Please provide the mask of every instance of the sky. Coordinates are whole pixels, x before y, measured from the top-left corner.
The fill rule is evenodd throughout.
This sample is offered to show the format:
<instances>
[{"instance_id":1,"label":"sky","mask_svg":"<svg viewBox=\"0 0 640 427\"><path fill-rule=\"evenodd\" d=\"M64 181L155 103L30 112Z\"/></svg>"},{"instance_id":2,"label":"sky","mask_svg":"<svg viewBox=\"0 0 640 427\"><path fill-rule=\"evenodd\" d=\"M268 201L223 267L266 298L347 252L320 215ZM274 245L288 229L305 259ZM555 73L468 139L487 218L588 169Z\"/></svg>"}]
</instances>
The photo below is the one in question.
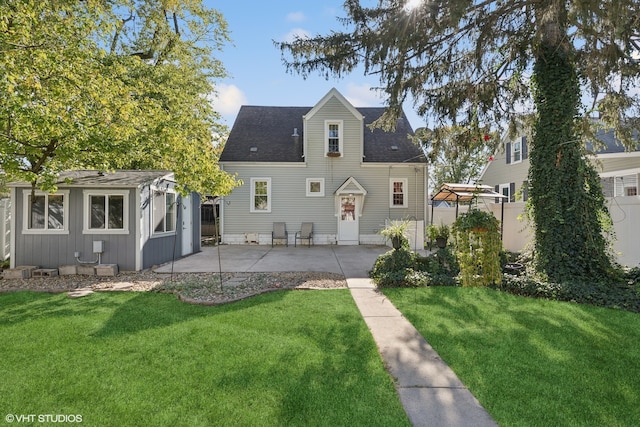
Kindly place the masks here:
<instances>
[{"instance_id":1,"label":"sky","mask_svg":"<svg viewBox=\"0 0 640 427\"><path fill-rule=\"evenodd\" d=\"M248 2L240 0L204 0L204 4L221 12L228 24L233 44L216 53L217 58L221 60L230 77L217 82L218 97L214 102L214 107L222 116L225 124L231 127L241 105L276 106L314 106L333 86L356 107L370 107L385 106L382 98L370 88L380 86L377 76L365 76L362 69L357 69L349 75L339 79L331 78L327 80L318 74L311 75L305 80L301 75L288 73L282 61L280 51L273 45L273 40L279 41L292 40L294 35L326 35L332 31L342 31L346 28L336 19L347 15L342 7L344 0L285 0ZM424 123L412 109L410 104L406 104L404 110L414 130Z\"/></svg>"}]
</instances>

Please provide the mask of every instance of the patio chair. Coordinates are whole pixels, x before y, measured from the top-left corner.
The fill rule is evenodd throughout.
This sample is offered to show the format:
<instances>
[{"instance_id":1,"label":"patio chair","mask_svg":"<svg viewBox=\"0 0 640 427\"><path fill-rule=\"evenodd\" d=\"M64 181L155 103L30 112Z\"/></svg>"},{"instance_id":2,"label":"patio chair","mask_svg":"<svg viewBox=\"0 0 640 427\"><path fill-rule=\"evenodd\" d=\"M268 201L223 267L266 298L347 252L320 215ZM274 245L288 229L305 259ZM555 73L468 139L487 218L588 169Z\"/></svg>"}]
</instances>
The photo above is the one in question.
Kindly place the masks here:
<instances>
[{"instance_id":1,"label":"patio chair","mask_svg":"<svg viewBox=\"0 0 640 427\"><path fill-rule=\"evenodd\" d=\"M274 224L273 222L272 241L272 248L274 245L274 240L280 239L280 240L284 239L286 243L286 246L288 246L288 233L286 229L286 224L283 222L275 222Z\"/></svg>"},{"instance_id":2,"label":"patio chair","mask_svg":"<svg viewBox=\"0 0 640 427\"><path fill-rule=\"evenodd\" d=\"M308 240L308 246L310 247L313 237L313 223L309 222L303 222L301 226L301 230L295 233L294 247L297 246L297 240Z\"/></svg>"}]
</instances>

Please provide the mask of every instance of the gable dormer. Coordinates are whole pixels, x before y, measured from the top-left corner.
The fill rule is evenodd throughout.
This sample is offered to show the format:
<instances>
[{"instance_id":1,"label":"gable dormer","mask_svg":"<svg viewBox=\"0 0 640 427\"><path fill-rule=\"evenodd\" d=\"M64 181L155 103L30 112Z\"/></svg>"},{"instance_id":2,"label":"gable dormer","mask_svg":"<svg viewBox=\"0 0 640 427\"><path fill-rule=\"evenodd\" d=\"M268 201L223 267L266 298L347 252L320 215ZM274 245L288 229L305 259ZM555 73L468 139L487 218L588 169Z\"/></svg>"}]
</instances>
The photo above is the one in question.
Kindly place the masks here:
<instances>
[{"instance_id":1,"label":"gable dormer","mask_svg":"<svg viewBox=\"0 0 640 427\"><path fill-rule=\"evenodd\" d=\"M305 130L312 129L311 135L316 135L313 141L305 140L305 153L308 144L321 145L322 154L326 157L345 157L345 150L353 152L356 148L362 156L362 138L364 117L337 89L333 88L303 117ZM321 137L322 142L318 141Z\"/></svg>"}]
</instances>

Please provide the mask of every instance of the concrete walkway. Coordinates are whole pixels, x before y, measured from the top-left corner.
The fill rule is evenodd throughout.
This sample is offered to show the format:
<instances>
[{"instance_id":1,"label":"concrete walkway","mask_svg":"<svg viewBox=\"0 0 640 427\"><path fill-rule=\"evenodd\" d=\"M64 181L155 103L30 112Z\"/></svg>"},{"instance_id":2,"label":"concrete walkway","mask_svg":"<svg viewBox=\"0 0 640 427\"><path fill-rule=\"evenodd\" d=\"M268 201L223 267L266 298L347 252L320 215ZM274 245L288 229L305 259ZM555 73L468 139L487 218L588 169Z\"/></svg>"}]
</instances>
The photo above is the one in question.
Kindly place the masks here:
<instances>
[{"instance_id":1,"label":"concrete walkway","mask_svg":"<svg viewBox=\"0 0 640 427\"><path fill-rule=\"evenodd\" d=\"M377 291L368 274L378 256L390 249L382 246L335 246L293 247L243 246L223 246L205 249L201 253L176 261L173 266L169 264L156 269L155 271L169 273L172 267L174 272L219 272L218 258L223 272L319 271L339 273L344 275L354 300L374 338L386 367L395 381L401 402L413 426L445 427L498 426L477 400L414 327L402 315L384 295Z\"/></svg>"}]
</instances>

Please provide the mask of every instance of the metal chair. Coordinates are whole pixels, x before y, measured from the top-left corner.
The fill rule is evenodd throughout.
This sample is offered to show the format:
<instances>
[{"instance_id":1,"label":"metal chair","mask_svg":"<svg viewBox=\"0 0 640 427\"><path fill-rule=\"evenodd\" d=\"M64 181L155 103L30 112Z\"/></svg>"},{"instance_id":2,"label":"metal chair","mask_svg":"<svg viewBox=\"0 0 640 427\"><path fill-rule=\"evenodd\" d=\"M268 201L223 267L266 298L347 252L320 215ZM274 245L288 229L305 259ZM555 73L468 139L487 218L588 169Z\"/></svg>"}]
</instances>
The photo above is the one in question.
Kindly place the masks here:
<instances>
[{"instance_id":1,"label":"metal chair","mask_svg":"<svg viewBox=\"0 0 640 427\"><path fill-rule=\"evenodd\" d=\"M297 240L308 240L308 246L310 247L313 237L313 223L309 222L303 222L301 226L301 230L295 233L294 246L297 246Z\"/></svg>"},{"instance_id":2,"label":"metal chair","mask_svg":"<svg viewBox=\"0 0 640 427\"><path fill-rule=\"evenodd\" d=\"M288 233L286 229L286 224L283 222L275 222L274 224L273 222L272 241L272 248L274 245L274 240L280 239L284 239L286 243L286 246L288 246Z\"/></svg>"}]
</instances>

